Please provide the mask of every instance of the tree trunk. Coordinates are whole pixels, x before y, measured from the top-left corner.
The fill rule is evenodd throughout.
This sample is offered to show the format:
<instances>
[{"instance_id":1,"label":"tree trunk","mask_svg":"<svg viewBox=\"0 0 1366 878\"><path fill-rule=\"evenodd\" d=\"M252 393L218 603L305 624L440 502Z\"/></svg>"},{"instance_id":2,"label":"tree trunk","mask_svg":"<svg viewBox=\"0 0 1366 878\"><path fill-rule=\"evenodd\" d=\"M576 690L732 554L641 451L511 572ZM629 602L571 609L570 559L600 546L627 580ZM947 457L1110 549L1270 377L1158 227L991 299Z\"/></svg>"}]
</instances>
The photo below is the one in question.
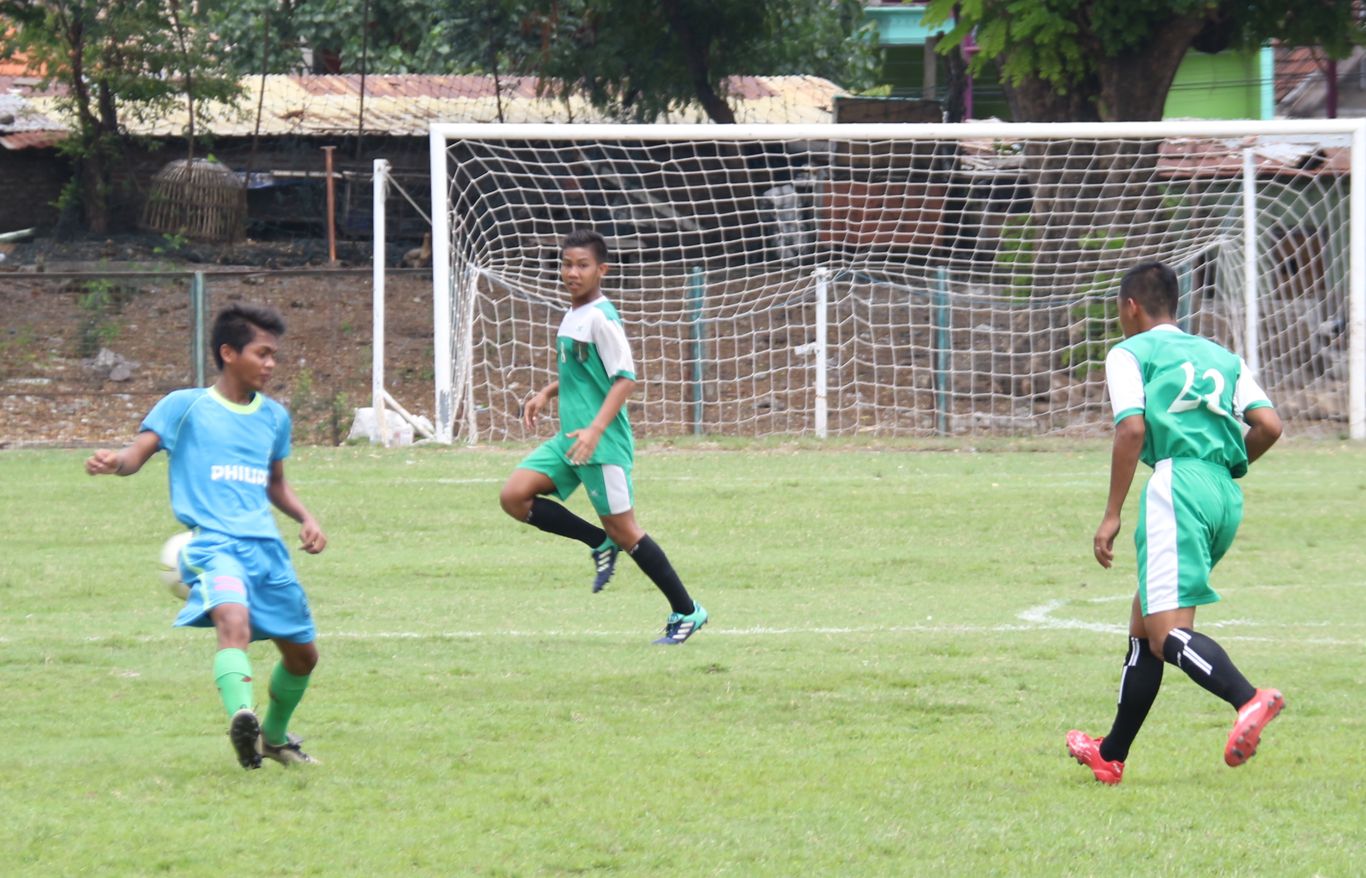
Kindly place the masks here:
<instances>
[{"instance_id":1,"label":"tree trunk","mask_svg":"<svg viewBox=\"0 0 1366 878\"><path fill-rule=\"evenodd\" d=\"M1206 18L1189 16L1170 19L1155 29L1150 39L1135 51L1114 57L1098 56L1095 61L1099 83L1096 95L1098 118L1104 121L1153 121L1162 119L1167 96L1179 66L1197 36L1205 26Z\"/></svg>"},{"instance_id":2,"label":"tree trunk","mask_svg":"<svg viewBox=\"0 0 1366 878\"><path fill-rule=\"evenodd\" d=\"M716 91L711 81L707 60L708 45L699 45L687 17L681 8L678 0L660 0L671 30L677 37L698 99L707 115L716 123L732 124L736 121L732 108Z\"/></svg>"}]
</instances>

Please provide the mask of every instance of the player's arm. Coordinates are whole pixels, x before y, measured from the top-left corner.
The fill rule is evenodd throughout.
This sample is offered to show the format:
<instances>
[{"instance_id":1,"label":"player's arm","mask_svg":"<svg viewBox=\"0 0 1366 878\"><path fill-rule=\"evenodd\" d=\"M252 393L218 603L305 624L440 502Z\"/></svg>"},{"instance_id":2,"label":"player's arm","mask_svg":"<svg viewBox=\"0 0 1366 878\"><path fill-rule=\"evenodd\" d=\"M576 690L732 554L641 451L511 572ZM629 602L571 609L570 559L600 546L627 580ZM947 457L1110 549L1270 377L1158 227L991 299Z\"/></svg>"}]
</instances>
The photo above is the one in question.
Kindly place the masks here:
<instances>
[{"instance_id":1,"label":"player's arm","mask_svg":"<svg viewBox=\"0 0 1366 878\"><path fill-rule=\"evenodd\" d=\"M1267 405L1246 410L1244 418L1251 428L1244 437L1245 444L1249 463L1256 461L1279 439L1282 433L1282 422L1274 408Z\"/></svg>"},{"instance_id":2,"label":"player's arm","mask_svg":"<svg viewBox=\"0 0 1366 878\"><path fill-rule=\"evenodd\" d=\"M558 396L559 381L555 380L533 395L523 406L522 417L524 426L530 429L534 428L536 418L550 400Z\"/></svg>"},{"instance_id":3,"label":"player's arm","mask_svg":"<svg viewBox=\"0 0 1366 878\"><path fill-rule=\"evenodd\" d=\"M1103 567L1108 568L1112 565L1114 540L1120 529L1122 508L1129 491L1139 460L1146 432L1146 423L1142 414L1133 414L1117 423L1112 449L1109 493L1104 515L1094 537L1093 551L1097 560Z\"/></svg>"},{"instance_id":4,"label":"player's arm","mask_svg":"<svg viewBox=\"0 0 1366 878\"><path fill-rule=\"evenodd\" d=\"M1236 383L1233 403L1235 414L1240 416L1250 427L1244 438L1249 463L1254 462L1278 440L1282 433L1282 423L1265 392L1260 386L1245 362L1240 360L1240 372Z\"/></svg>"},{"instance_id":5,"label":"player's arm","mask_svg":"<svg viewBox=\"0 0 1366 878\"><path fill-rule=\"evenodd\" d=\"M156 433L148 430L139 433L130 444L119 450L99 449L85 461L85 471L91 475L110 475L129 476L134 474L160 449L160 439Z\"/></svg>"},{"instance_id":6,"label":"player's arm","mask_svg":"<svg viewBox=\"0 0 1366 878\"><path fill-rule=\"evenodd\" d=\"M635 380L623 377L617 377L605 397L604 401L594 419L589 426L571 432L565 435L576 440L567 453L568 460L576 466L590 461L603 434L619 413L637 384Z\"/></svg>"},{"instance_id":7,"label":"player's arm","mask_svg":"<svg viewBox=\"0 0 1366 878\"><path fill-rule=\"evenodd\" d=\"M1102 567L1109 568L1113 561L1114 540L1120 529L1120 516L1140 458L1146 431L1145 411L1147 403L1141 369L1136 358L1130 351L1116 346L1106 357L1105 368L1107 389L1115 416L1115 435L1113 441L1109 492L1105 512L1093 539L1093 554Z\"/></svg>"},{"instance_id":8,"label":"player's arm","mask_svg":"<svg viewBox=\"0 0 1366 878\"><path fill-rule=\"evenodd\" d=\"M321 553L327 545L327 539L321 527L292 489L285 477L283 459L275 459L271 464L267 495L273 505L301 525L300 538L302 549L311 554Z\"/></svg>"}]
</instances>

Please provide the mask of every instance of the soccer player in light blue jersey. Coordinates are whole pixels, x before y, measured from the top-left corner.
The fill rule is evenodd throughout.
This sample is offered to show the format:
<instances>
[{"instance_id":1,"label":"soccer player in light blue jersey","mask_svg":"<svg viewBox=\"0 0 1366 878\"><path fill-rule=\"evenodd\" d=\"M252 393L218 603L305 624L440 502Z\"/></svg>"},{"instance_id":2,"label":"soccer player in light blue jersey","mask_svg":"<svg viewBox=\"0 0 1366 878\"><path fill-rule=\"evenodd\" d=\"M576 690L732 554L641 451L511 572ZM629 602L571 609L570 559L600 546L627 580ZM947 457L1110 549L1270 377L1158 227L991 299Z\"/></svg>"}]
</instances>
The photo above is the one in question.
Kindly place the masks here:
<instances>
[{"instance_id":1,"label":"soccer player in light blue jersey","mask_svg":"<svg viewBox=\"0 0 1366 878\"><path fill-rule=\"evenodd\" d=\"M181 576L191 589L174 625L215 628L218 645L212 671L229 719L229 737L241 766L258 769L264 756L286 765L316 762L299 748L299 738L286 730L318 660L316 634L307 598L298 580L271 511L272 504L300 524L300 546L311 555L322 552L328 543L322 528L285 479L284 460L291 451L291 419L285 408L262 393L275 367L284 322L275 310L235 303L216 316L210 339L220 374L213 387L177 390L160 399L143 421L133 442L120 450L99 449L84 463L88 474L131 476L158 450L168 452L171 507L178 520L195 533L180 555ZM251 640L272 639L282 655L269 680L269 706L263 723L255 715L251 666L246 651Z\"/></svg>"},{"instance_id":2,"label":"soccer player in light blue jersey","mask_svg":"<svg viewBox=\"0 0 1366 878\"><path fill-rule=\"evenodd\" d=\"M1240 766L1256 752L1263 729L1285 705L1279 690L1254 688L1215 640L1194 630L1195 608L1221 599L1209 584L1210 572L1230 547L1243 515L1243 496L1235 481L1279 438L1283 425L1243 359L1212 341L1183 332L1177 325L1178 287L1174 273L1162 263L1147 262L1124 275L1118 296L1119 321L1125 338L1106 356L1106 377L1115 423L1108 503L1092 543L1095 557L1105 569L1112 565L1122 509L1140 459L1154 470L1144 490L1135 535L1139 584L1131 609L1128 651L1121 679L1116 714L1110 732L1100 739L1072 729L1066 740L1069 753L1104 783L1119 784L1130 747L1159 691L1165 662L1177 666L1199 685L1229 704L1238 714L1225 746L1224 759L1229 766Z\"/></svg>"}]
</instances>

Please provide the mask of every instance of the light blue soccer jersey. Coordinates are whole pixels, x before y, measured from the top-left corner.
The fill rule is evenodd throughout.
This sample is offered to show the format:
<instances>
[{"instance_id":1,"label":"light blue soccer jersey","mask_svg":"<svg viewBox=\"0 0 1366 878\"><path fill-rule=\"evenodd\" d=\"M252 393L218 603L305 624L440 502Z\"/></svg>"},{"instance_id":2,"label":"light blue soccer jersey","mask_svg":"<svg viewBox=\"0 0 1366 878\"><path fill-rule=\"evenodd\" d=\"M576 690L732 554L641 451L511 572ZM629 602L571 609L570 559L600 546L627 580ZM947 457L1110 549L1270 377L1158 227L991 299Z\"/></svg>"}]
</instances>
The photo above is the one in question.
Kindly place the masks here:
<instances>
[{"instance_id":1,"label":"light blue soccer jersey","mask_svg":"<svg viewBox=\"0 0 1366 878\"><path fill-rule=\"evenodd\" d=\"M271 463L288 457L291 449L291 420L286 408L258 392L248 405L232 403L212 388L176 390L161 399L143 421L139 430L154 432L170 457L169 479L172 510L179 521L188 526L238 537L281 539L267 493Z\"/></svg>"}]
</instances>

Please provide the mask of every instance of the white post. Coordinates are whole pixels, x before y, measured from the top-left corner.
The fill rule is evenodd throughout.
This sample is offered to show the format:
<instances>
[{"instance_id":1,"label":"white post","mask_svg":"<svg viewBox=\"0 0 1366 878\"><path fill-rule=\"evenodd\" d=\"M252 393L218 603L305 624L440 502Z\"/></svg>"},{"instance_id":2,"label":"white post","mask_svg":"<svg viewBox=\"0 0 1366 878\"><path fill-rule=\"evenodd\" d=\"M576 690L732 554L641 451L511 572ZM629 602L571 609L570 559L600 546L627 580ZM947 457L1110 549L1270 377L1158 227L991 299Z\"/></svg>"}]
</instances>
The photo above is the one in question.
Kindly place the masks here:
<instances>
[{"instance_id":1,"label":"white post","mask_svg":"<svg viewBox=\"0 0 1366 878\"><path fill-rule=\"evenodd\" d=\"M477 268L472 265L465 270L465 287L461 298L462 344L463 354L461 372L462 394L466 402L467 441L471 446L478 443L477 408L473 393L473 318L477 302L479 275Z\"/></svg>"},{"instance_id":2,"label":"white post","mask_svg":"<svg viewBox=\"0 0 1366 878\"><path fill-rule=\"evenodd\" d=\"M1355 440L1366 439L1366 123L1362 123L1353 133L1351 149L1349 226L1350 230L1349 279L1349 436Z\"/></svg>"},{"instance_id":3,"label":"white post","mask_svg":"<svg viewBox=\"0 0 1366 878\"><path fill-rule=\"evenodd\" d=\"M1256 181L1255 158L1253 149L1247 147L1243 152L1243 178L1242 183L1244 251L1245 359L1254 374L1259 373L1259 308L1257 284L1257 252Z\"/></svg>"},{"instance_id":4,"label":"white post","mask_svg":"<svg viewBox=\"0 0 1366 878\"><path fill-rule=\"evenodd\" d=\"M827 385L828 354L827 349L828 321L828 268L822 266L815 269L816 296L815 381L815 430L817 438L826 439L828 434L827 419L828 392Z\"/></svg>"},{"instance_id":5,"label":"white post","mask_svg":"<svg viewBox=\"0 0 1366 878\"><path fill-rule=\"evenodd\" d=\"M445 137L433 127L429 135L432 238L435 410L436 441L449 445L453 440L455 414L452 408L452 324L451 301L451 247L447 198L448 179Z\"/></svg>"},{"instance_id":6,"label":"white post","mask_svg":"<svg viewBox=\"0 0 1366 878\"><path fill-rule=\"evenodd\" d=\"M386 447L391 443L384 407L385 312L386 224L387 179L389 167L387 160L377 158L373 163L372 193L373 245L372 305L373 311L372 338L372 410L375 416L380 444Z\"/></svg>"}]
</instances>

